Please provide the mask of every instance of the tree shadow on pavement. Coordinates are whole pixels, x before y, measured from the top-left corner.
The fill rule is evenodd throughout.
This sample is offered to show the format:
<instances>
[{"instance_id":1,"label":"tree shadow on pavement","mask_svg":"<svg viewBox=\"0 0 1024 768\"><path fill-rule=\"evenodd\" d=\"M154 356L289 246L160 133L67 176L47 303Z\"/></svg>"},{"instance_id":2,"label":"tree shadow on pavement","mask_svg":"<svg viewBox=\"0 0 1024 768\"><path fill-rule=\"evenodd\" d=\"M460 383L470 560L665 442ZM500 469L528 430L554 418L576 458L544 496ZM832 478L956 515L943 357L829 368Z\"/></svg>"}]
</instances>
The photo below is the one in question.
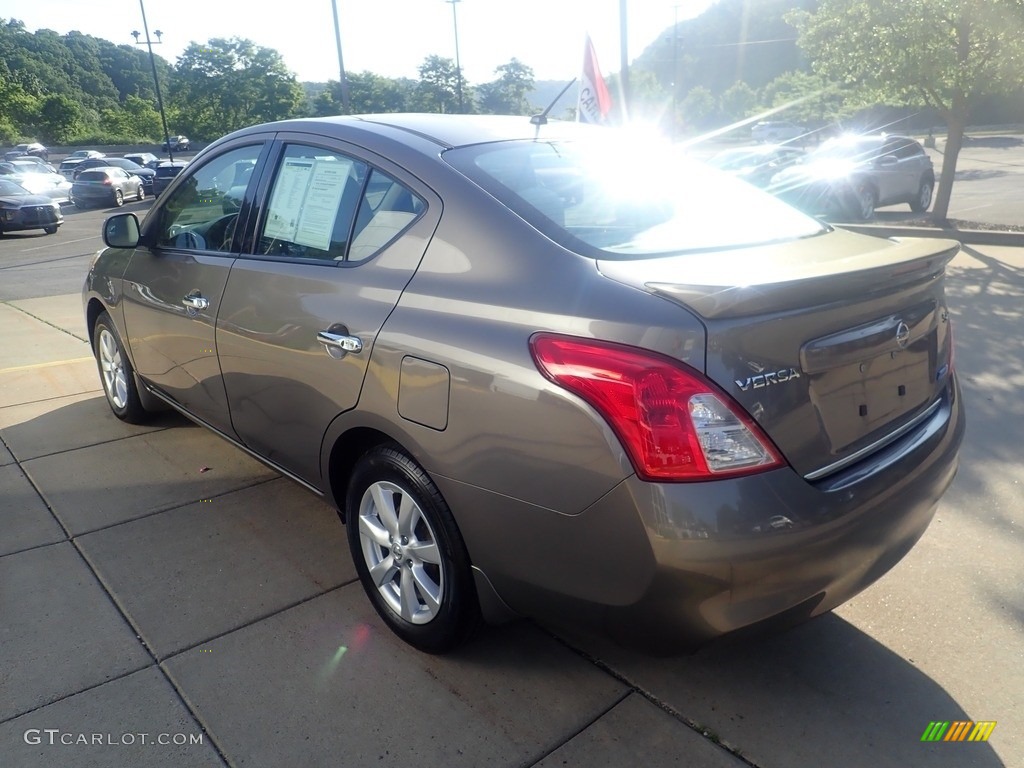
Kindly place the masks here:
<instances>
[{"instance_id":1,"label":"tree shadow on pavement","mask_svg":"<svg viewBox=\"0 0 1024 768\"><path fill-rule=\"evenodd\" d=\"M1020 466L1021 426L1024 421L1024 402L1020 397L1024 374L1024 270L990 255L991 251L964 246L963 253L975 260L977 264L948 266L946 288L948 303L954 318L955 362L966 406L968 437L961 452L960 470L951 492L966 500L979 498L988 492L987 484L994 470L1001 466L1015 468Z\"/></svg>"}]
</instances>

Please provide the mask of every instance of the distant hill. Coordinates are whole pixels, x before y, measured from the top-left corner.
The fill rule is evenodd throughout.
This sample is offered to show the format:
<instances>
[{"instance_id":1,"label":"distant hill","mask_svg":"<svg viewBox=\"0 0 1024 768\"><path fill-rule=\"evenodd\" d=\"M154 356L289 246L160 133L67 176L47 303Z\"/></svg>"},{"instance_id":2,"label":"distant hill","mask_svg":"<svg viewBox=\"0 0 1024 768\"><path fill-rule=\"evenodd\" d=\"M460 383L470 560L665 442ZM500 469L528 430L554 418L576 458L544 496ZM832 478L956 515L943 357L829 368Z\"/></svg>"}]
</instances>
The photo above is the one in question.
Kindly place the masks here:
<instances>
[{"instance_id":1,"label":"distant hill","mask_svg":"<svg viewBox=\"0 0 1024 768\"><path fill-rule=\"evenodd\" d=\"M796 45L796 30L784 22L783 15L794 9L816 10L820 0L720 0L699 16L679 23L674 31L671 25L632 62L632 69L651 71L666 90L674 81L682 95L699 85L705 87L715 94L720 94L740 79L756 89L766 85L782 73L793 70L810 70ZM678 45L673 54L673 37Z\"/></svg>"}]
</instances>

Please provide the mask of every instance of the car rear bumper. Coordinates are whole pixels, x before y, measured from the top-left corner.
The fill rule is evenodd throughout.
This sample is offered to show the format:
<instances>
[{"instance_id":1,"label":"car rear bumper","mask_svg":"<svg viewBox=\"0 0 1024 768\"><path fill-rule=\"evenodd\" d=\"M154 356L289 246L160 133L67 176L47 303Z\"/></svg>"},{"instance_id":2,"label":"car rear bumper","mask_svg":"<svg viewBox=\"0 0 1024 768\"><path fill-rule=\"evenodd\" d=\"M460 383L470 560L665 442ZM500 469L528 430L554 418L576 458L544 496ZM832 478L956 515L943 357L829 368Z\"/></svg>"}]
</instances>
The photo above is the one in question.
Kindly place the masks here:
<instances>
[{"instance_id":1,"label":"car rear bumper","mask_svg":"<svg viewBox=\"0 0 1024 768\"><path fill-rule=\"evenodd\" d=\"M647 483L632 476L582 514L559 521L558 579L547 566L505 564L494 572L478 562L504 601L515 611L569 626L582 622L600 628L623 643L661 652L685 651L721 635L764 624L790 624L833 609L871 584L896 564L921 537L935 514L936 504L955 476L964 429L963 406L953 378L939 410L917 429L858 464L819 481L809 482L788 468L742 478L704 483ZM626 519L630 516L646 541L641 546Z\"/></svg>"}]
</instances>

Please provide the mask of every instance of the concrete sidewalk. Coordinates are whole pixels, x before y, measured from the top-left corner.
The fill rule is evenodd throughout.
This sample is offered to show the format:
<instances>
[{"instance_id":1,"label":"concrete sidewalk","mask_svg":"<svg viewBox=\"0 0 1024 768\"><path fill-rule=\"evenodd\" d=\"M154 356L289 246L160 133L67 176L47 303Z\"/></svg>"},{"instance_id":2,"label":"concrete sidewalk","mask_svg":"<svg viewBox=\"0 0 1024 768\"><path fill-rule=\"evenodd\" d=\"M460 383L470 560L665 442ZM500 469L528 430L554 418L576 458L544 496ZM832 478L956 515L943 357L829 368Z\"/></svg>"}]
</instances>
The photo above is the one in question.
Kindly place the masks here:
<instances>
[{"instance_id":1,"label":"concrete sidewalk","mask_svg":"<svg viewBox=\"0 0 1024 768\"><path fill-rule=\"evenodd\" d=\"M334 510L206 431L172 414L145 428L122 424L107 409L82 326L80 298L73 295L0 304L0 766L20 766L355 766L648 765L741 766L743 762L615 675L528 623L488 631L465 652L445 659L423 655L402 644L378 621L356 580L342 526Z\"/></svg>"},{"instance_id":2,"label":"concrete sidewalk","mask_svg":"<svg viewBox=\"0 0 1024 768\"><path fill-rule=\"evenodd\" d=\"M999 768L1024 765L1024 602L1024 531L1020 524L1024 365L1024 249L973 245L950 265L948 293L956 321L957 361L969 417L960 473L929 531L902 563L870 589L833 613L779 636L718 644L689 657L656 660L568 630L558 636L526 622L486 630L465 651L442 658L423 655L400 643L379 621L358 585L336 511L204 430L172 414L145 428L125 425L110 414L86 343L78 295L0 303L0 767L370 766L615 766L772 766ZM921 744L921 733L935 720L998 720L989 744Z\"/></svg>"}]
</instances>

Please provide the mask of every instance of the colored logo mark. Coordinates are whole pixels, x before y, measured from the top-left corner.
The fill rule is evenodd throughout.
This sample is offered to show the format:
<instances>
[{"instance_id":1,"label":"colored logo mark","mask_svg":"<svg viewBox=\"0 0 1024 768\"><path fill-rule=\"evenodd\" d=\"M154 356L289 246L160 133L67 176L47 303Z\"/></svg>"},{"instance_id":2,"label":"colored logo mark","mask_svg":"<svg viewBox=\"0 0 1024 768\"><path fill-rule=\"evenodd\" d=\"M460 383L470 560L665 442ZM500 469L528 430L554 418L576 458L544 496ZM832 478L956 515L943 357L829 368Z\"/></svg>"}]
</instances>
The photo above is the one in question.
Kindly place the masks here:
<instances>
[{"instance_id":1,"label":"colored logo mark","mask_svg":"<svg viewBox=\"0 0 1024 768\"><path fill-rule=\"evenodd\" d=\"M983 742L988 740L998 721L931 721L920 738L922 742L936 742L940 741L953 742L974 741Z\"/></svg>"}]
</instances>

